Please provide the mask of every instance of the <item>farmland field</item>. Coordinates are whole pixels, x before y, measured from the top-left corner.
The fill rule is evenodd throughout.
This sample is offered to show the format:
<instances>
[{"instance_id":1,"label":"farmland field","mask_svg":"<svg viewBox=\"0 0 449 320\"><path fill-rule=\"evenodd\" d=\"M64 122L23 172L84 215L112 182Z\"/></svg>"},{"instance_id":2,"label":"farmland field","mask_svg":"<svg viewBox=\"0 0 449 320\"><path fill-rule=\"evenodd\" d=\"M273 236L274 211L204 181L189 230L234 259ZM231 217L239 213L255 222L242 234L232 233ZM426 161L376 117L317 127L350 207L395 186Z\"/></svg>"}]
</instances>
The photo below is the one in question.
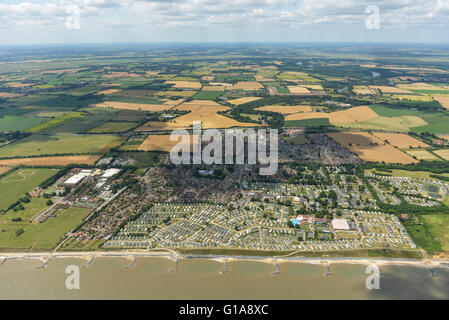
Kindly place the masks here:
<instances>
[{"instance_id":1,"label":"farmland field","mask_svg":"<svg viewBox=\"0 0 449 320\"><path fill-rule=\"evenodd\" d=\"M201 91L193 97L193 99L204 100L214 100L221 96L223 93L224 92L216 91L212 91L204 90L202 91Z\"/></svg>"},{"instance_id":2,"label":"farmland field","mask_svg":"<svg viewBox=\"0 0 449 320\"><path fill-rule=\"evenodd\" d=\"M434 161L436 161L441 160L433 154L428 151L424 150L407 150L406 153L413 157L414 157L419 160Z\"/></svg>"},{"instance_id":3,"label":"farmland field","mask_svg":"<svg viewBox=\"0 0 449 320\"><path fill-rule=\"evenodd\" d=\"M174 104L167 104L153 105L147 104L129 103L109 101L98 104L92 105L91 104L92 107L101 108L114 109L131 110L148 111L155 112L167 110L174 106L172 105Z\"/></svg>"},{"instance_id":4,"label":"farmland field","mask_svg":"<svg viewBox=\"0 0 449 320\"><path fill-rule=\"evenodd\" d=\"M121 139L112 135L98 135L92 136L80 135L78 136L31 136L0 148L0 158L4 158L23 157L45 155L70 154L102 153L107 151L111 148L117 146L121 143Z\"/></svg>"},{"instance_id":5,"label":"farmland field","mask_svg":"<svg viewBox=\"0 0 449 320\"><path fill-rule=\"evenodd\" d=\"M250 102L256 101L261 99L263 98L255 97L243 97L245 98L241 98L230 100L228 100L228 102L235 105L239 105L244 104Z\"/></svg>"},{"instance_id":6,"label":"farmland field","mask_svg":"<svg viewBox=\"0 0 449 320\"><path fill-rule=\"evenodd\" d=\"M442 158L449 161L449 149L444 149L435 151L433 152Z\"/></svg>"},{"instance_id":7,"label":"farmland field","mask_svg":"<svg viewBox=\"0 0 449 320\"><path fill-rule=\"evenodd\" d=\"M312 112L312 106L299 105L297 106L266 106L257 108L254 110L267 111L280 113L285 115L290 114L305 112Z\"/></svg>"},{"instance_id":8,"label":"farmland field","mask_svg":"<svg viewBox=\"0 0 449 320\"><path fill-rule=\"evenodd\" d=\"M170 152L173 147L182 141L182 139L179 139L179 141L171 141L170 139L171 135L149 135L145 140L138 148L139 151L163 151ZM190 146L191 148L193 142L192 140L194 136L190 135L186 138L190 140Z\"/></svg>"},{"instance_id":9,"label":"farmland field","mask_svg":"<svg viewBox=\"0 0 449 320\"><path fill-rule=\"evenodd\" d=\"M417 163L417 161L408 155L396 149L368 133L362 132L352 132L344 133L335 132L327 134L332 138L352 152L356 153L361 159L370 162L376 162L397 163L404 164Z\"/></svg>"},{"instance_id":10,"label":"farmland field","mask_svg":"<svg viewBox=\"0 0 449 320\"><path fill-rule=\"evenodd\" d=\"M115 133L126 132L135 127L140 123L134 122L105 122L100 126L90 130L89 133Z\"/></svg>"},{"instance_id":11,"label":"farmland field","mask_svg":"<svg viewBox=\"0 0 449 320\"><path fill-rule=\"evenodd\" d=\"M389 144L399 148L426 148L430 147L429 145L425 143L418 140L417 139L405 134L383 133L378 132L374 132L373 135L382 140L382 141L387 140Z\"/></svg>"},{"instance_id":12,"label":"farmland field","mask_svg":"<svg viewBox=\"0 0 449 320\"><path fill-rule=\"evenodd\" d=\"M3 160L0 159L0 166L13 166L21 165L30 166L65 166L71 164L86 164L91 165L95 163L102 155L89 155L87 156L69 156L41 157L5 159ZM0 169L6 167L1 167Z\"/></svg>"},{"instance_id":13,"label":"farmland field","mask_svg":"<svg viewBox=\"0 0 449 320\"><path fill-rule=\"evenodd\" d=\"M190 111L189 113L165 122L159 122L151 121L137 129L139 131L152 131L163 130L186 129L192 126L194 121L202 121L202 128L226 128L242 126L249 126L253 127L258 125L254 123L246 123L237 121L219 114L217 112L229 110L229 107L220 105L215 102L207 100L195 100L193 101L184 103L176 107L176 110L185 111Z\"/></svg>"},{"instance_id":14,"label":"farmland field","mask_svg":"<svg viewBox=\"0 0 449 320\"><path fill-rule=\"evenodd\" d=\"M0 118L0 131L23 131L31 128L45 123L51 119L49 118L40 117L24 116L5 116Z\"/></svg>"},{"instance_id":15,"label":"farmland field","mask_svg":"<svg viewBox=\"0 0 449 320\"><path fill-rule=\"evenodd\" d=\"M25 193L30 192L37 187L44 181L48 178L57 173L57 170L53 169L18 169L1 178L0 181L0 193L3 195L0 198L0 211L8 209L8 205L9 206L25 195Z\"/></svg>"}]
</instances>

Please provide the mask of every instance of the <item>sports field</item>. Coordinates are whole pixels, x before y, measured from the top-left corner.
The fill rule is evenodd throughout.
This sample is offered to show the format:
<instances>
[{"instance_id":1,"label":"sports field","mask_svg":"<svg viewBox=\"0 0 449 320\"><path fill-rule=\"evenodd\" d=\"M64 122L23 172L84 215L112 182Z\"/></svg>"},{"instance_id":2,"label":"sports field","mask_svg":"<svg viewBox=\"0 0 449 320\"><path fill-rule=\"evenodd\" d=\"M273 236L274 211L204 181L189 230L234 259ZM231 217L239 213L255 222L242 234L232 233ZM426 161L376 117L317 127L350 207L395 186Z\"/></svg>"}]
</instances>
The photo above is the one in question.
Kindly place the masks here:
<instances>
[{"instance_id":1,"label":"sports field","mask_svg":"<svg viewBox=\"0 0 449 320\"><path fill-rule=\"evenodd\" d=\"M29 223L30 220L46 208L45 199L33 199L31 203L23 205L26 209L19 214L25 218L20 222L12 222L11 219L20 216L16 213L8 213L4 216L0 218L4 232L0 233L0 248L7 249L24 249L45 250L49 250L56 247L66 233L71 231L82 223L82 219L88 214L89 210L81 208L70 208L64 211L58 212L56 217L52 217L48 219L43 223ZM16 233L19 229L24 231L18 237Z\"/></svg>"},{"instance_id":2,"label":"sports field","mask_svg":"<svg viewBox=\"0 0 449 320\"><path fill-rule=\"evenodd\" d=\"M74 135L72 136L31 136L2 147L0 149L0 158L26 157L31 156L39 156L63 154L71 154L102 153L106 152L110 149L117 146L122 142L121 138L111 135Z\"/></svg>"},{"instance_id":3,"label":"sports field","mask_svg":"<svg viewBox=\"0 0 449 320\"><path fill-rule=\"evenodd\" d=\"M0 198L0 211L5 210L12 204L16 202L19 198L24 197L25 193L32 191L41 183L53 175L57 173L57 169L33 169L27 168L25 169L18 169L0 179L0 194L2 195Z\"/></svg>"}]
</instances>

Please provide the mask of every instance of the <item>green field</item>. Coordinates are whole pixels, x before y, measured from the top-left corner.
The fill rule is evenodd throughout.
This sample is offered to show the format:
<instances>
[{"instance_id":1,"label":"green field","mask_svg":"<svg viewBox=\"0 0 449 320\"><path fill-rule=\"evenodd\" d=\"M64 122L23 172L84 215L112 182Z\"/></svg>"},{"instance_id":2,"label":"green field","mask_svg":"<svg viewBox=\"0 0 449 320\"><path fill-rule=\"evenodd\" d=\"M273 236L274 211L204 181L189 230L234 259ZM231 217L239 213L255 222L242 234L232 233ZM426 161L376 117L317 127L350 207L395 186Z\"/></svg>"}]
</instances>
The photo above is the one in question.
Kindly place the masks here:
<instances>
[{"instance_id":1,"label":"green field","mask_svg":"<svg viewBox=\"0 0 449 320\"><path fill-rule=\"evenodd\" d=\"M39 132L44 131L48 129L61 126L63 124L68 121L75 119L82 118L83 114L80 112L72 112L65 115L63 115L57 118L29 129L28 132L35 133Z\"/></svg>"},{"instance_id":2,"label":"green field","mask_svg":"<svg viewBox=\"0 0 449 320\"><path fill-rule=\"evenodd\" d=\"M78 135L80 136L31 136L15 142L0 148L0 158L26 157L31 156L37 156L63 154L77 154L100 153L106 152L110 149L117 146L122 142L121 138L111 135L103 135L85 136Z\"/></svg>"},{"instance_id":3,"label":"green field","mask_svg":"<svg viewBox=\"0 0 449 320\"><path fill-rule=\"evenodd\" d=\"M305 135L299 135L295 137L285 137L284 140L291 143L295 145L300 145L309 143L308 142L308 140Z\"/></svg>"},{"instance_id":4,"label":"green field","mask_svg":"<svg viewBox=\"0 0 449 320\"><path fill-rule=\"evenodd\" d=\"M223 92L213 91L201 91L194 96L193 95L193 99L198 100L214 100L223 95Z\"/></svg>"},{"instance_id":5,"label":"green field","mask_svg":"<svg viewBox=\"0 0 449 320\"><path fill-rule=\"evenodd\" d=\"M25 116L4 116L0 118L0 131L6 132L11 131L23 131L36 126L41 125L47 122L50 118L37 117Z\"/></svg>"},{"instance_id":6,"label":"green field","mask_svg":"<svg viewBox=\"0 0 449 320\"><path fill-rule=\"evenodd\" d=\"M436 240L440 242L444 251L449 251L449 215L427 215L422 217L428 223L430 227L430 231L434 236Z\"/></svg>"},{"instance_id":7,"label":"green field","mask_svg":"<svg viewBox=\"0 0 449 320\"><path fill-rule=\"evenodd\" d=\"M25 193L32 191L41 183L53 175L58 171L54 169L19 169L0 179L0 210L6 210L11 205L25 195Z\"/></svg>"},{"instance_id":8,"label":"green field","mask_svg":"<svg viewBox=\"0 0 449 320\"><path fill-rule=\"evenodd\" d=\"M366 129L383 129L401 131L426 132L445 134L449 134L449 113L431 110L414 110L407 108L396 107L384 105L374 105L369 107L379 115L379 117L371 120L351 123L349 124L338 124L342 126Z\"/></svg>"},{"instance_id":9,"label":"green field","mask_svg":"<svg viewBox=\"0 0 449 320\"><path fill-rule=\"evenodd\" d=\"M316 119L294 120L286 121L284 123L284 127L299 127L318 126L330 126L330 124L329 119L325 118L318 118Z\"/></svg>"},{"instance_id":10,"label":"green field","mask_svg":"<svg viewBox=\"0 0 449 320\"><path fill-rule=\"evenodd\" d=\"M117 133L126 132L135 127L139 125L139 123L137 122L106 122L98 127L90 130L89 133Z\"/></svg>"},{"instance_id":11,"label":"green field","mask_svg":"<svg viewBox=\"0 0 449 320\"><path fill-rule=\"evenodd\" d=\"M55 217L50 218L43 223L34 223L30 222L31 218L45 208L45 204L41 205L42 199L36 199L30 204L25 205L27 213L22 213L22 221L14 223L11 219L20 215L16 213L4 215L0 217L0 222L2 226L0 231L0 249L21 249L48 250L54 248L62 239L64 234L71 231L82 223L82 219L88 214L89 210L80 208L70 208L60 213ZM16 233L21 228L24 232L17 237ZM35 210L27 208L35 205Z\"/></svg>"}]
</instances>

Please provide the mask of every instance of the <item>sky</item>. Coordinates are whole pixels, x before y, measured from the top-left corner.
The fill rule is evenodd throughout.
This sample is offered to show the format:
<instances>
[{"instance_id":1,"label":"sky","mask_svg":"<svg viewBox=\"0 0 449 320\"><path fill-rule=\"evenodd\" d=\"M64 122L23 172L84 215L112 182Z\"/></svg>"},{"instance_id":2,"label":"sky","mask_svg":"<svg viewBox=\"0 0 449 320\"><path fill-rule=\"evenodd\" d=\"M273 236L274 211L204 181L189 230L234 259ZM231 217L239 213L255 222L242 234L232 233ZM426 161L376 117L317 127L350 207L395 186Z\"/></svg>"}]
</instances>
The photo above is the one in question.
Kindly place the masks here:
<instances>
[{"instance_id":1,"label":"sky","mask_svg":"<svg viewBox=\"0 0 449 320\"><path fill-rule=\"evenodd\" d=\"M27 0L0 0L0 45L25 44L94 43L209 42L426 42L449 43L449 0L382 0L376 1L354 0Z\"/></svg>"}]
</instances>

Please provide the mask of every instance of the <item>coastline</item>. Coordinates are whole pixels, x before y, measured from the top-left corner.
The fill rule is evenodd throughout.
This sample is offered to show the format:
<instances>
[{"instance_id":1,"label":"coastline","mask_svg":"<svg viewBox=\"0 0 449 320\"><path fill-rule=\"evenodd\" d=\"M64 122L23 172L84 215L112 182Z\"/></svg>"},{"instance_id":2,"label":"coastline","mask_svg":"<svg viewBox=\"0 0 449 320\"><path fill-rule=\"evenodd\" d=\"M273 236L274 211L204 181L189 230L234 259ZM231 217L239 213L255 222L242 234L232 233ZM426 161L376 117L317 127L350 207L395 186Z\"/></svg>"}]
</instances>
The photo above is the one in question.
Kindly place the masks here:
<instances>
[{"instance_id":1,"label":"coastline","mask_svg":"<svg viewBox=\"0 0 449 320\"><path fill-rule=\"evenodd\" d=\"M114 251L68 252L53 252L25 253L0 253L0 266L9 261L18 261L28 259L34 259L41 260L45 264L40 268L45 268L47 263L54 259L83 259L88 261L87 266L91 264L95 258L120 258L133 261L133 265L137 258L166 258L176 262L180 260L199 259L211 260L216 262L225 263L241 261L248 261L273 264L274 265L285 263L299 263L320 265L327 266L334 264L349 264L386 266L390 265L409 266L424 268L449 268L449 260L443 259L428 259L424 260L403 258L383 258L379 257L373 258L359 257L287 257L265 256L244 256L234 255L234 256L220 255L181 254L173 250L157 251Z\"/></svg>"}]
</instances>

